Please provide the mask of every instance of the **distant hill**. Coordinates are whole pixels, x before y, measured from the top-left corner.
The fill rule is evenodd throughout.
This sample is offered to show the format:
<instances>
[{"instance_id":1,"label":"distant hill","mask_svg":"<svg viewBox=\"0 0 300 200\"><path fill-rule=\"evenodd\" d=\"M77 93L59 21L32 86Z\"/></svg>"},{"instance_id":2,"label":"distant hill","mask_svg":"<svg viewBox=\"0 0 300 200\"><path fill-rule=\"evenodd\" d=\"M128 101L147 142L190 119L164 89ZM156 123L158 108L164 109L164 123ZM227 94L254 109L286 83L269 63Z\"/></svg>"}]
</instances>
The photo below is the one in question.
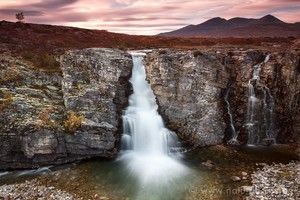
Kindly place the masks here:
<instances>
[{"instance_id":1,"label":"distant hill","mask_svg":"<svg viewBox=\"0 0 300 200\"><path fill-rule=\"evenodd\" d=\"M265 37L257 38L200 38L172 37L152 36L130 35L115 33L104 30L95 30L72 27L25 23L17 23L5 21L0 21L0 55L2 54L11 53L15 55L21 55L29 60L37 60L42 56L46 54L54 55L58 56L68 49L79 49L95 47L116 48L123 50L134 49L165 48L177 48L194 49L199 47L210 46L230 45L233 46L266 46L270 49L270 45L280 44L281 47L290 46L296 38L269 38ZM206 22L206 29L215 30L215 24L220 25L226 21L226 20L219 18ZM232 19L232 24L233 24L242 19L235 18L237 19ZM187 27L185 29L193 28L193 26Z\"/></svg>"},{"instance_id":2,"label":"distant hill","mask_svg":"<svg viewBox=\"0 0 300 200\"><path fill-rule=\"evenodd\" d=\"M271 15L267 15L259 19L238 18L233 18L228 20L219 17L213 18L203 23L196 25L189 25L180 29L169 32L159 34L159 36L179 36L177 37L186 36L190 36L213 37L287 37L291 36L300 37L300 22L294 23L286 23L275 17Z\"/></svg>"}]
</instances>

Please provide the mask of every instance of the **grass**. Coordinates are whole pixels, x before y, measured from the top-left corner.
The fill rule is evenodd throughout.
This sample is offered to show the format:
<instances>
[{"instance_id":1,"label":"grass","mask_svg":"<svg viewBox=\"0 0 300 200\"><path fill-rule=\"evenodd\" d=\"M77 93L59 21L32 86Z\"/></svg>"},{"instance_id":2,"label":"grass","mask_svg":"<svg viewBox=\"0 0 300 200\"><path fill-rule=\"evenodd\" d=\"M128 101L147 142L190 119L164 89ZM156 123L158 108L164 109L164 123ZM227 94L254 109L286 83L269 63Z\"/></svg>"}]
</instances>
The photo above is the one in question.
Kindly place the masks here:
<instances>
[{"instance_id":1,"label":"grass","mask_svg":"<svg viewBox=\"0 0 300 200\"><path fill-rule=\"evenodd\" d=\"M65 130L69 133L73 133L79 128L80 128L82 121L84 117L82 116L77 116L74 112L70 112L67 118L64 123Z\"/></svg>"},{"instance_id":2,"label":"grass","mask_svg":"<svg viewBox=\"0 0 300 200\"><path fill-rule=\"evenodd\" d=\"M160 50L159 51L159 55L162 55L166 54L167 51L163 49L162 49Z\"/></svg>"},{"instance_id":3,"label":"grass","mask_svg":"<svg viewBox=\"0 0 300 200\"><path fill-rule=\"evenodd\" d=\"M50 119L50 117L52 110L51 108L47 108L45 109L39 114L36 124L36 128L38 129L42 127L50 127L54 126L54 124Z\"/></svg>"},{"instance_id":4,"label":"grass","mask_svg":"<svg viewBox=\"0 0 300 200\"><path fill-rule=\"evenodd\" d=\"M1 31L0 32L0 43L11 52L24 57L24 59L34 61L37 66L43 68L57 68L58 66L53 56L57 56L70 49L80 49L94 47L115 48L119 48L123 50L131 49L150 48L170 48L191 49L226 46L240 47L246 45L253 48L259 46L263 46L267 49L274 48L278 49L278 47L271 47L275 44L280 44L281 48L289 47L296 38L261 37L253 38L223 38L201 37L172 37L150 36L138 36L114 33L103 30L92 30L69 27L45 25L25 23L21 24L9 22L0 22Z\"/></svg>"},{"instance_id":5,"label":"grass","mask_svg":"<svg viewBox=\"0 0 300 200\"><path fill-rule=\"evenodd\" d=\"M203 55L203 53L201 51L197 50L193 52L194 57L197 57Z\"/></svg>"},{"instance_id":6,"label":"grass","mask_svg":"<svg viewBox=\"0 0 300 200\"><path fill-rule=\"evenodd\" d=\"M1 111L9 107L13 102L13 97L11 93L5 90L2 90L0 94L2 93L1 97L2 95L2 98L0 100L0 111Z\"/></svg>"},{"instance_id":7,"label":"grass","mask_svg":"<svg viewBox=\"0 0 300 200\"><path fill-rule=\"evenodd\" d=\"M11 66L6 69L8 70L0 70L0 83L4 84L4 85L9 83L13 83L13 84L21 82L23 80L23 76L19 73L18 72L18 71L15 66Z\"/></svg>"},{"instance_id":8,"label":"grass","mask_svg":"<svg viewBox=\"0 0 300 200\"><path fill-rule=\"evenodd\" d=\"M26 52L22 54L23 59L33 63L33 64L36 68L48 71L60 71L60 63L56 60L54 55L50 55L49 53L45 53L35 54L32 52Z\"/></svg>"}]
</instances>

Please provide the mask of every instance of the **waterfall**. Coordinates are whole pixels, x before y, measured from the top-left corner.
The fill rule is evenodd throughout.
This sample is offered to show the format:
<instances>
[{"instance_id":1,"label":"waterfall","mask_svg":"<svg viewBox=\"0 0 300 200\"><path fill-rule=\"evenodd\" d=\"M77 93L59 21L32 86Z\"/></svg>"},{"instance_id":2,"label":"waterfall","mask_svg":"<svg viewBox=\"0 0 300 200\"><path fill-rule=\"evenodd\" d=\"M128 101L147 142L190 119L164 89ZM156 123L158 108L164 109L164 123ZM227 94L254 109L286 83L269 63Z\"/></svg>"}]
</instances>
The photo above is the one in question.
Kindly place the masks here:
<instances>
[{"instance_id":1,"label":"waterfall","mask_svg":"<svg viewBox=\"0 0 300 200\"><path fill-rule=\"evenodd\" d=\"M231 132L231 138L227 143L227 144L231 144L236 145L234 144L239 144L238 139L237 141L238 133L237 135L233 120L233 116L232 116L230 104L228 100L231 84L231 81L229 81L227 86L227 90L224 97L224 101L226 102L227 108L227 114L229 117L229 124Z\"/></svg>"},{"instance_id":2,"label":"waterfall","mask_svg":"<svg viewBox=\"0 0 300 200\"><path fill-rule=\"evenodd\" d=\"M260 83L260 76L261 66L265 63L267 63L270 57L268 54L263 62L254 66L253 71L252 77L248 83L248 97L247 110L246 121L245 125L247 130L248 136L248 144L258 144L265 140L272 141L270 142L275 143L273 117L274 100L268 87Z\"/></svg>"},{"instance_id":3,"label":"waterfall","mask_svg":"<svg viewBox=\"0 0 300 200\"><path fill-rule=\"evenodd\" d=\"M274 143L276 143L275 137L274 134L274 126L273 113L275 102L273 96L272 96L269 88L265 86L263 88L264 95L263 102L264 120L264 124L266 132L266 137Z\"/></svg>"},{"instance_id":4,"label":"waterfall","mask_svg":"<svg viewBox=\"0 0 300 200\"><path fill-rule=\"evenodd\" d=\"M122 152L121 153L120 158L126 165L128 170L132 176L136 177L139 182L139 185L145 189L149 184L158 186L169 184L180 178L188 172L187 167L180 163L178 158L180 153L173 154L172 148L173 150L179 147L179 143L176 134L165 127L162 118L157 111L158 105L157 107L155 96L150 86L146 80L146 76L145 69L143 65L143 53L131 53L133 60L133 65L132 76L130 80L133 88L133 93L129 98L129 106L123 112L123 133L121 143ZM149 195L149 190L147 195Z\"/></svg>"}]
</instances>

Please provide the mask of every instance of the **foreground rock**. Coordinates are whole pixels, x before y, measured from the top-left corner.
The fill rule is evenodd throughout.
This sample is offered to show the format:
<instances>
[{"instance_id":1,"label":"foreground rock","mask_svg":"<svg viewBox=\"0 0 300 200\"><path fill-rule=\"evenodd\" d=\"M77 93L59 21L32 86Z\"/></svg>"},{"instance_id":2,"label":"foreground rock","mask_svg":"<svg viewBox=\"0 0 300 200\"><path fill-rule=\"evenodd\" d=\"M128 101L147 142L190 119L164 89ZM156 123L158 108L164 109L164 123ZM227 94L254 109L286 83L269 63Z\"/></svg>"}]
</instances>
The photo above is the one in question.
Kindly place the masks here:
<instances>
[{"instance_id":1,"label":"foreground rock","mask_svg":"<svg viewBox=\"0 0 300 200\"><path fill-rule=\"evenodd\" d=\"M19 184L7 185L0 186L0 199L11 199L30 200L37 199L42 200L46 200L50 199L55 200L62 200L60 199L69 200L81 200L84 198L77 197L73 195L61 190L51 186L45 186L41 185L41 183L35 180L31 180L33 181L27 181L24 183Z\"/></svg>"},{"instance_id":2,"label":"foreground rock","mask_svg":"<svg viewBox=\"0 0 300 200\"><path fill-rule=\"evenodd\" d=\"M38 167L39 165L58 164L93 157L115 157L117 153L117 142L120 136L119 129L121 125L120 118L122 109L127 105L127 97L130 90L128 79L130 78L132 64L130 55L117 50L107 49L86 49L79 51L70 51L61 57L60 67L49 69L39 66L35 66L19 58L15 58L8 55L0 55L0 169Z\"/></svg>"},{"instance_id":3,"label":"foreground rock","mask_svg":"<svg viewBox=\"0 0 300 200\"><path fill-rule=\"evenodd\" d=\"M300 162L292 162L286 165L282 164L275 164L266 166L262 169L252 174L252 181L253 185L249 194L251 199L255 200L266 199L264 200L273 199L300 199Z\"/></svg>"}]
</instances>

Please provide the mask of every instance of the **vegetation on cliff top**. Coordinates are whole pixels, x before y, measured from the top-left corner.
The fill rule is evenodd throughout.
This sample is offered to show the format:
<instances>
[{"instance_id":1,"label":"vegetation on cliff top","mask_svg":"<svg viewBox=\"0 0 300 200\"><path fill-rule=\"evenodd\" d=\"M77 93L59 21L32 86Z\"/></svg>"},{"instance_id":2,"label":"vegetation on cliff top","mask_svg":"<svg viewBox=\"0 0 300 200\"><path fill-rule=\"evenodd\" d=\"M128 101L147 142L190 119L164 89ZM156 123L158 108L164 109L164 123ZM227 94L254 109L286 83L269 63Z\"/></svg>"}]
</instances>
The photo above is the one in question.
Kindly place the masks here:
<instances>
[{"instance_id":1,"label":"vegetation on cliff top","mask_svg":"<svg viewBox=\"0 0 300 200\"><path fill-rule=\"evenodd\" d=\"M47 25L24 23L15 23L4 21L0 21L0 53L9 51L13 53L16 53L30 59L34 58L38 58L42 55L59 55L69 49L80 49L93 47L116 48L124 50L132 48L162 48L166 47L194 49L200 47L225 46L266 46L268 49L275 45L276 49L278 46L288 46L296 39L292 37L286 38L273 38L269 37L257 38L212 38L190 37L181 38L175 37L147 36L136 36L109 32L105 30L93 30L71 27Z\"/></svg>"}]
</instances>

